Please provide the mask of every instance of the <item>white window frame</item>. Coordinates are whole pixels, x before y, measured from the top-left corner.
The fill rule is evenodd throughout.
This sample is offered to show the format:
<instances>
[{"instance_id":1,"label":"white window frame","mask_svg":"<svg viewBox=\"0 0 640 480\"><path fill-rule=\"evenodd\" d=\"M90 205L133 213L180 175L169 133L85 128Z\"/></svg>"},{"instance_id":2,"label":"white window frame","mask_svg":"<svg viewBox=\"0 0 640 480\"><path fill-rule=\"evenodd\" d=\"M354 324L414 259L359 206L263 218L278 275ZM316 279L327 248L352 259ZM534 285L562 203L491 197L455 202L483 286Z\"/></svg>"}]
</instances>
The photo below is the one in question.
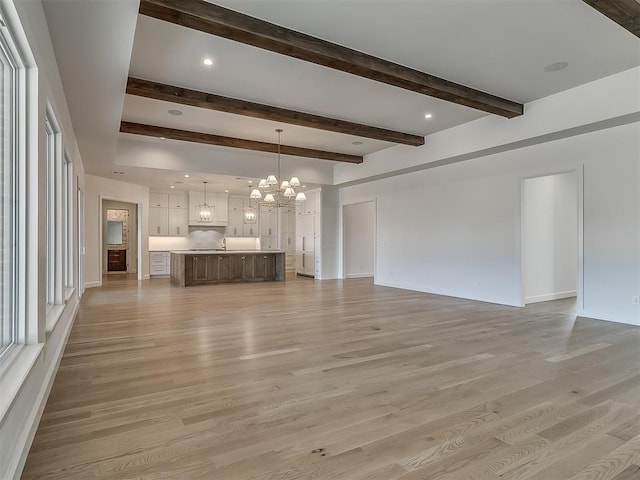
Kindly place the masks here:
<instances>
[{"instance_id":1,"label":"white window frame","mask_svg":"<svg viewBox=\"0 0 640 480\"><path fill-rule=\"evenodd\" d=\"M43 295L39 263L40 249L39 232L40 213L38 182L40 177L39 123L38 74L36 64L24 31L12 0L0 0L0 33L6 46L10 49L15 63L14 107L15 145L14 195L15 261L14 309L16 330L14 334L15 343L4 351L0 359L0 426L23 385L24 380L36 362L43 348L46 336L44 318L40 314Z\"/></svg>"},{"instance_id":2,"label":"white window frame","mask_svg":"<svg viewBox=\"0 0 640 480\"><path fill-rule=\"evenodd\" d=\"M74 224L73 220L75 195L74 182L74 175L73 164L67 155L65 155L63 164L64 170L63 174L64 178L64 191L65 197L64 201L65 209L65 237L64 241L65 249L65 280L64 284L66 288L65 296L65 300L69 299L75 287L74 268Z\"/></svg>"},{"instance_id":3,"label":"white window frame","mask_svg":"<svg viewBox=\"0 0 640 480\"><path fill-rule=\"evenodd\" d=\"M51 105L47 103L45 127L47 174L46 180L47 190L47 234L46 262L47 266L46 281L46 297L47 301L46 322L46 331L51 333L63 311L66 298L64 288L64 268L65 260L64 239L66 228L64 222L66 206L64 202L63 154L61 130Z\"/></svg>"},{"instance_id":4,"label":"white window frame","mask_svg":"<svg viewBox=\"0 0 640 480\"><path fill-rule=\"evenodd\" d=\"M19 330L17 310L18 302L17 293L17 266L18 226L17 221L18 211L16 205L19 175L18 141L20 124L18 116L19 112L19 93L20 87L18 74L20 65L11 39L2 20L2 31L0 35L0 49L10 71L2 81L3 91L0 93L3 97L1 116L8 121L2 126L3 142L6 147L1 153L6 164L3 168L7 174L9 186L2 185L2 195L9 193L3 204L2 214L3 228L2 248L9 250L3 253L3 261L10 261L10 268L2 271L2 320L1 324L3 343L6 339L5 345L0 344L0 356L10 351L13 345L17 343ZM5 230L10 230L5 237ZM8 86L4 80L9 80Z\"/></svg>"}]
</instances>

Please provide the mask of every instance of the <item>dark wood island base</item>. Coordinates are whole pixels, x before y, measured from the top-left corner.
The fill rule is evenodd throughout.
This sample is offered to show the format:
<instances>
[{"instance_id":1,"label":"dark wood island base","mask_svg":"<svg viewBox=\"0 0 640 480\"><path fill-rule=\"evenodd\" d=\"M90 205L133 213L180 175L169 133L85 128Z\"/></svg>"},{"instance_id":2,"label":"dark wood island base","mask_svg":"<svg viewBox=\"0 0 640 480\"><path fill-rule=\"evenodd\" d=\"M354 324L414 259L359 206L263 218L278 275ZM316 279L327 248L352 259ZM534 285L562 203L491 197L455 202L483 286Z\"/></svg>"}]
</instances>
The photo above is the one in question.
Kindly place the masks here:
<instances>
[{"instance_id":1,"label":"dark wood island base","mask_svg":"<svg viewBox=\"0 0 640 480\"><path fill-rule=\"evenodd\" d=\"M285 256L284 252L262 251L230 252L222 251L186 251L184 252L171 252L170 269L170 281L172 285L182 287L207 284L244 282L285 281Z\"/></svg>"}]
</instances>

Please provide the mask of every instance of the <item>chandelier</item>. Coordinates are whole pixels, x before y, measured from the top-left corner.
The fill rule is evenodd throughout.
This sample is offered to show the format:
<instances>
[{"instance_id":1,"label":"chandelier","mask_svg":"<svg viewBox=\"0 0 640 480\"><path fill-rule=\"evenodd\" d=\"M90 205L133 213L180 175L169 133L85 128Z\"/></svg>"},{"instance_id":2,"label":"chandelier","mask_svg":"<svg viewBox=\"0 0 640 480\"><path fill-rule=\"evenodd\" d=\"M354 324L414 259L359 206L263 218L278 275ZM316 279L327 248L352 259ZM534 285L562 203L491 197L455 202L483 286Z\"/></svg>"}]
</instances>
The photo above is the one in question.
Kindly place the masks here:
<instances>
[{"instance_id":1,"label":"chandelier","mask_svg":"<svg viewBox=\"0 0 640 480\"><path fill-rule=\"evenodd\" d=\"M260 180L257 188L253 189L250 194L250 198L260 204L265 205L278 207L291 205L298 201L302 201L306 200L306 195L302 192L296 192L295 189L300 187L301 183L298 177L294 176L289 180L284 180L279 184L278 178L280 178L281 151L281 137L282 129L276 129L278 136L277 167L277 176L272 174Z\"/></svg>"},{"instance_id":2,"label":"chandelier","mask_svg":"<svg viewBox=\"0 0 640 480\"><path fill-rule=\"evenodd\" d=\"M196 206L196 213L198 222L203 223L213 223L214 207L207 204L206 197L206 186L207 182L204 180L204 203Z\"/></svg>"}]
</instances>

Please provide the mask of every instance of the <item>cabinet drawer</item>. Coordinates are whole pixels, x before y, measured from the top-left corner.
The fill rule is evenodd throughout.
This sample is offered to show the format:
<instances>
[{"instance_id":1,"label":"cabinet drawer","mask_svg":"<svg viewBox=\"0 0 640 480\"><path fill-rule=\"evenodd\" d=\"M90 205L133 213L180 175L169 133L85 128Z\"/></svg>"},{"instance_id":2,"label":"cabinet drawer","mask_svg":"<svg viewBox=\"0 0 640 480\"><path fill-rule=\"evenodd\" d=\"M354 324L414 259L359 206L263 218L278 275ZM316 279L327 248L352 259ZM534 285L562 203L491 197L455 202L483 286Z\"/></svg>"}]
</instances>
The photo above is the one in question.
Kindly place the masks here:
<instances>
[{"instance_id":1,"label":"cabinet drawer","mask_svg":"<svg viewBox=\"0 0 640 480\"><path fill-rule=\"evenodd\" d=\"M169 267L165 265L151 265L150 268L150 274L151 276L158 275L168 275L169 273Z\"/></svg>"},{"instance_id":2,"label":"cabinet drawer","mask_svg":"<svg viewBox=\"0 0 640 480\"><path fill-rule=\"evenodd\" d=\"M168 256L169 258L168 252L150 252L150 265L167 265L168 263Z\"/></svg>"}]
</instances>

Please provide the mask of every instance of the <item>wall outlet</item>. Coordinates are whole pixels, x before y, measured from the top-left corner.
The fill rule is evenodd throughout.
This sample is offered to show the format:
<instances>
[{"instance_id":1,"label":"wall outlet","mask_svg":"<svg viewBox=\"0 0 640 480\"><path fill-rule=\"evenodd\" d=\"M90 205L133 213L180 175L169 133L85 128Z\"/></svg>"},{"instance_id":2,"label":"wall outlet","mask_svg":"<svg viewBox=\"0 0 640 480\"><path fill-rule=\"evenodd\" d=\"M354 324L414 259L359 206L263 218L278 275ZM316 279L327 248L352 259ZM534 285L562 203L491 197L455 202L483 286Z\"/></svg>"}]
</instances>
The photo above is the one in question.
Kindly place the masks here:
<instances>
[{"instance_id":1,"label":"wall outlet","mask_svg":"<svg viewBox=\"0 0 640 480\"><path fill-rule=\"evenodd\" d=\"M632 303L635 304L640 304L640 297L638 296L633 296L632 299Z\"/></svg>"}]
</instances>

